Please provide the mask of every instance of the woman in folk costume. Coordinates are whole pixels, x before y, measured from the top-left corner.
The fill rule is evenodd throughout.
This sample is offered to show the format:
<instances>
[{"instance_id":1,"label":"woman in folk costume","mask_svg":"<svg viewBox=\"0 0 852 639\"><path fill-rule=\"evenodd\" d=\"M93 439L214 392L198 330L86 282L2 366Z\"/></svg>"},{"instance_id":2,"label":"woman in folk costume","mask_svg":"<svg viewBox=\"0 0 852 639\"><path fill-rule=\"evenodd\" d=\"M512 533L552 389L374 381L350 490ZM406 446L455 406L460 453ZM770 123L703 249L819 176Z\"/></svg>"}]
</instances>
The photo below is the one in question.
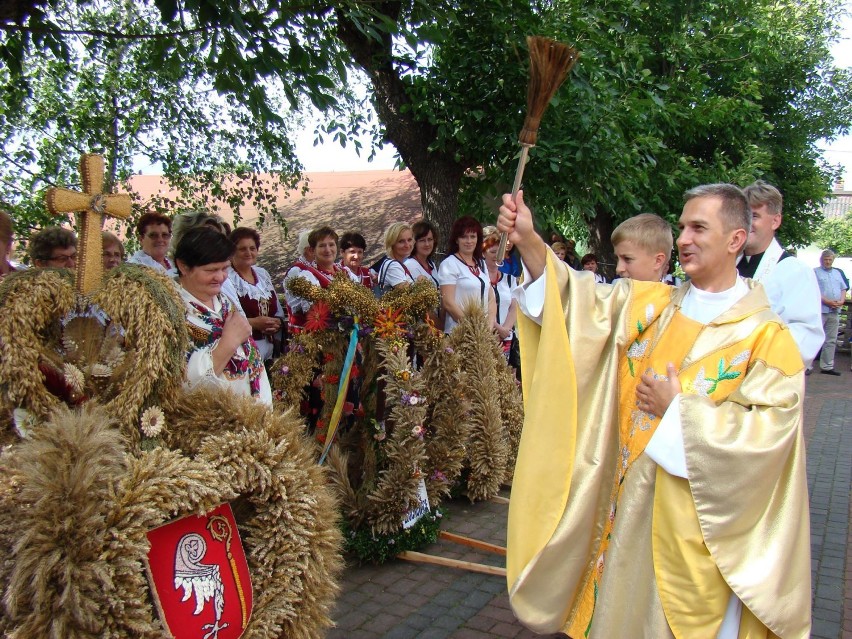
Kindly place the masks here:
<instances>
[{"instance_id":1,"label":"woman in folk costume","mask_svg":"<svg viewBox=\"0 0 852 639\"><path fill-rule=\"evenodd\" d=\"M221 292L222 284L226 280L234 246L224 235L206 226L199 226L186 232L174 252L179 290L186 307L186 321L191 341L188 355L187 386L212 385L242 395L250 395L267 404L271 404L272 398L270 386L261 356L251 335L251 326L237 308L235 303Z\"/></svg>"},{"instance_id":2,"label":"woman in folk costume","mask_svg":"<svg viewBox=\"0 0 852 639\"><path fill-rule=\"evenodd\" d=\"M291 333L299 332L303 329L307 312L313 303L292 293L286 285L293 277L302 277L312 284L323 288L327 288L336 274L344 271L353 281L358 282L358 276L345 269L336 262L338 250L338 234L327 225L311 231L308 237L308 243L314 254L314 263L310 264L302 262L293 266L284 279L285 295L289 316L289 329Z\"/></svg>"},{"instance_id":3,"label":"woman in folk costume","mask_svg":"<svg viewBox=\"0 0 852 639\"><path fill-rule=\"evenodd\" d=\"M280 333L284 319L284 315L279 303L271 277L267 271L256 264L260 241L260 235L256 230L244 227L237 227L228 237L235 248L228 277L237 295L241 306L252 328L252 336L264 361L272 358L275 336Z\"/></svg>"},{"instance_id":4,"label":"woman in folk costume","mask_svg":"<svg viewBox=\"0 0 852 639\"><path fill-rule=\"evenodd\" d=\"M423 278L430 281L437 289L439 285L437 277L437 268L434 258L438 240L438 232L434 225L427 220L419 220L411 226L414 239L414 250L404 263L415 280Z\"/></svg>"},{"instance_id":5,"label":"woman in folk costume","mask_svg":"<svg viewBox=\"0 0 852 639\"><path fill-rule=\"evenodd\" d=\"M762 287L737 278L735 261L747 237L752 216L742 192L733 185L707 185L687 191L677 243L683 268L692 281L679 287L624 278L604 286L558 262L534 231L530 212L522 200L504 196L497 228L508 233L521 252L526 273L519 295L519 326L524 372L525 423L515 472L509 516L507 574L511 604L517 617L536 632L564 632L574 638L805 638L810 630L810 537L802 423L804 366L788 329L771 310Z\"/></svg>"},{"instance_id":6,"label":"woman in folk costume","mask_svg":"<svg viewBox=\"0 0 852 639\"><path fill-rule=\"evenodd\" d=\"M183 237L190 229L204 226L212 229L227 237L229 233L229 227L221 217L204 209L196 209L176 214L172 222L172 231L171 242L169 246L169 256L174 263L174 255L177 246L181 241ZM221 294L229 298L233 302L239 313L245 316L243 309L238 300L238 296L230 279L226 279L221 285Z\"/></svg>"},{"instance_id":7,"label":"woman in folk costume","mask_svg":"<svg viewBox=\"0 0 852 639\"><path fill-rule=\"evenodd\" d=\"M374 284L373 275L369 267L363 265L363 259L366 248L366 240L359 232L347 232L341 236L339 245L341 256L341 260L340 265L354 275L361 284L367 288L372 290Z\"/></svg>"}]
</instances>

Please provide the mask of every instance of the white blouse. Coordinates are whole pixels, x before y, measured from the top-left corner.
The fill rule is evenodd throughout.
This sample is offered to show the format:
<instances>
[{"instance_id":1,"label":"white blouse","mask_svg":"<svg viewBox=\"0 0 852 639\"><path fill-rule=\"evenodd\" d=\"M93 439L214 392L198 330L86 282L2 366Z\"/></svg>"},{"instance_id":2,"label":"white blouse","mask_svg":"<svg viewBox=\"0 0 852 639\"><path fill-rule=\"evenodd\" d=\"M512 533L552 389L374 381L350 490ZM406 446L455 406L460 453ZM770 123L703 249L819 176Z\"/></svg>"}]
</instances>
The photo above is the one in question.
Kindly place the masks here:
<instances>
[{"instance_id":1,"label":"white blouse","mask_svg":"<svg viewBox=\"0 0 852 639\"><path fill-rule=\"evenodd\" d=\"M138 250L126 261L129 263L145 266L167 275L174 267L172 262L168 258L164 258L168 266L166 268L142 250Z\"/></svg>"},{"instance_id":2,"label":"white blouse","mask_svg":"<svg viewBox=\"0 0 852 639\"><path fill-rule=\"evenodd\" d=\"M412 277L415 281L420 278L423 277L429 280L436 288L439 286L438 277L438 270L431 258L429 261L432 269L431 272L427 270L413 257L410 257L405 260L404 264L408 269Z\"/></svg>"},{"instance_id":3,"label":"white blouse","mask_svg":"<svg viewBox=\"0 0 852 639\"><path fill-rule=\"evenodd\" d=\"M384 292L389 290L402 283L413 283L415 279L408 266L393 258L387 258L382 264L379 271L378 280L378 286Z\"/></svg>"},{"instance_id":4,"label":"white blouse","mask_svg":"<svg viewBox=\"0 0 852 639\"><path fill-rule=\"evenodd\" d=\"M453 253L442 261L438 271L438 278L440 286L455 285L455 303L463 308L469 299L478 299L483 309L487 314L490 285L490 281L484 261L479 261L478 274ZM444 333L450 333L457 323L447 312L445 320Z\"/></svg>"}]
</instances>

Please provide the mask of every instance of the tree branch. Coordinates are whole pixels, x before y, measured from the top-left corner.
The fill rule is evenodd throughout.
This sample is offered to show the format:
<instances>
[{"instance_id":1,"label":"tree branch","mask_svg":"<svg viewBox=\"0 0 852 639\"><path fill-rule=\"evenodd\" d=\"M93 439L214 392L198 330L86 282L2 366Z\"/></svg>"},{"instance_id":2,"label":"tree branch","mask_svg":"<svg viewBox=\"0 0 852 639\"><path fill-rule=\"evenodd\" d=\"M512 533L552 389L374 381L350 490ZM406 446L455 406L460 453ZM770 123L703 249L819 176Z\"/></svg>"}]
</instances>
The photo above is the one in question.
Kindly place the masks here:
<instances>
[{"instance_id":1,"label":"tree branch","mask_svg":"<svg viewBox=\"0 0 852 639\"><path fill-rule=\"evenodd\" d=\"M147 40L166 39L203 33L221 28L220 25L211 25L176 31L147 34L133 34L115 31L109 31L97 29L56 29L43 25L33 27L15 24L0 24L0 31L13 33L18 32L36 34L54 33L59 35L78 36L84 35L88 36L132 40Z\"/></svg>"}]
</instances>

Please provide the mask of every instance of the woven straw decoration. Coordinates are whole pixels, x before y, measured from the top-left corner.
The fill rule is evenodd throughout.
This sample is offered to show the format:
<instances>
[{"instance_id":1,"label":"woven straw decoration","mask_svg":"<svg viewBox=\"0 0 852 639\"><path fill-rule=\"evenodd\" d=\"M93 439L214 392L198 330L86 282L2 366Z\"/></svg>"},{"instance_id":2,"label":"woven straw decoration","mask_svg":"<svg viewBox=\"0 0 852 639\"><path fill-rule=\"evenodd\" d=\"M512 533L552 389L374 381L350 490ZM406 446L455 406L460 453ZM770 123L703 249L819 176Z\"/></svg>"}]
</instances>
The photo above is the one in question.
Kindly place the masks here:
<instances>
[{"instance_id":1,"label":"woven straw decoration","mask_svg":"<svg viewBox=\"0 0 852 639\"><path fill-rule=\"evenodd\" d=\"M97 154L84 154L80 160L80 172L83 189L82 193L62 188L50 188L46 194L47 209L55 216L72 212L80 214L79 229L76 288L81 294L88 295L98 288L103 274L102 259L102 242L101 231L104 215L125 219L131 214L131 201L128 194L103 194L104 170L104 157Z\"/></svg>"}]
</instances>

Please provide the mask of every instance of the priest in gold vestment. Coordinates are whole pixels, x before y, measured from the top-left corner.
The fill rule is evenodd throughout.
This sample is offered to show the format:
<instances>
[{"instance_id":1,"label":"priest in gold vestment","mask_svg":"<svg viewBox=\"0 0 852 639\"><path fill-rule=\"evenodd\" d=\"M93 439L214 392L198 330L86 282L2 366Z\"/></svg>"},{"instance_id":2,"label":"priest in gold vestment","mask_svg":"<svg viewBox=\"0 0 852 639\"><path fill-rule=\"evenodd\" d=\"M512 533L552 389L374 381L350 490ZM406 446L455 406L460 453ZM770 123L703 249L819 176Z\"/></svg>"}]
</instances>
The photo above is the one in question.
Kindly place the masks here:
<instances>
[{"instance_id":1,"label":"priest in gold vestment","mask_svg":"<svg viewBox=\"0 0 852 639\"><path fill-rule=\"evenodd\" d=\"M734 265L748 234L750 211L741 190L731 185L706 185L687 192L677 241L681 264L692 281L680 287L626 280L605 286L559 262L536 234L521 194L516 204L506 195L497 225L521 251L526 282L517 293L525 317L519 319L526 418L517 462L509 514L507 577L512 610L525 625L539 633L563 631L573 638L807 638L810 630L810 537L802 423L804 366L788 329L770 309L762 286L739 279Z\"/></svg>"}]
</instances>

